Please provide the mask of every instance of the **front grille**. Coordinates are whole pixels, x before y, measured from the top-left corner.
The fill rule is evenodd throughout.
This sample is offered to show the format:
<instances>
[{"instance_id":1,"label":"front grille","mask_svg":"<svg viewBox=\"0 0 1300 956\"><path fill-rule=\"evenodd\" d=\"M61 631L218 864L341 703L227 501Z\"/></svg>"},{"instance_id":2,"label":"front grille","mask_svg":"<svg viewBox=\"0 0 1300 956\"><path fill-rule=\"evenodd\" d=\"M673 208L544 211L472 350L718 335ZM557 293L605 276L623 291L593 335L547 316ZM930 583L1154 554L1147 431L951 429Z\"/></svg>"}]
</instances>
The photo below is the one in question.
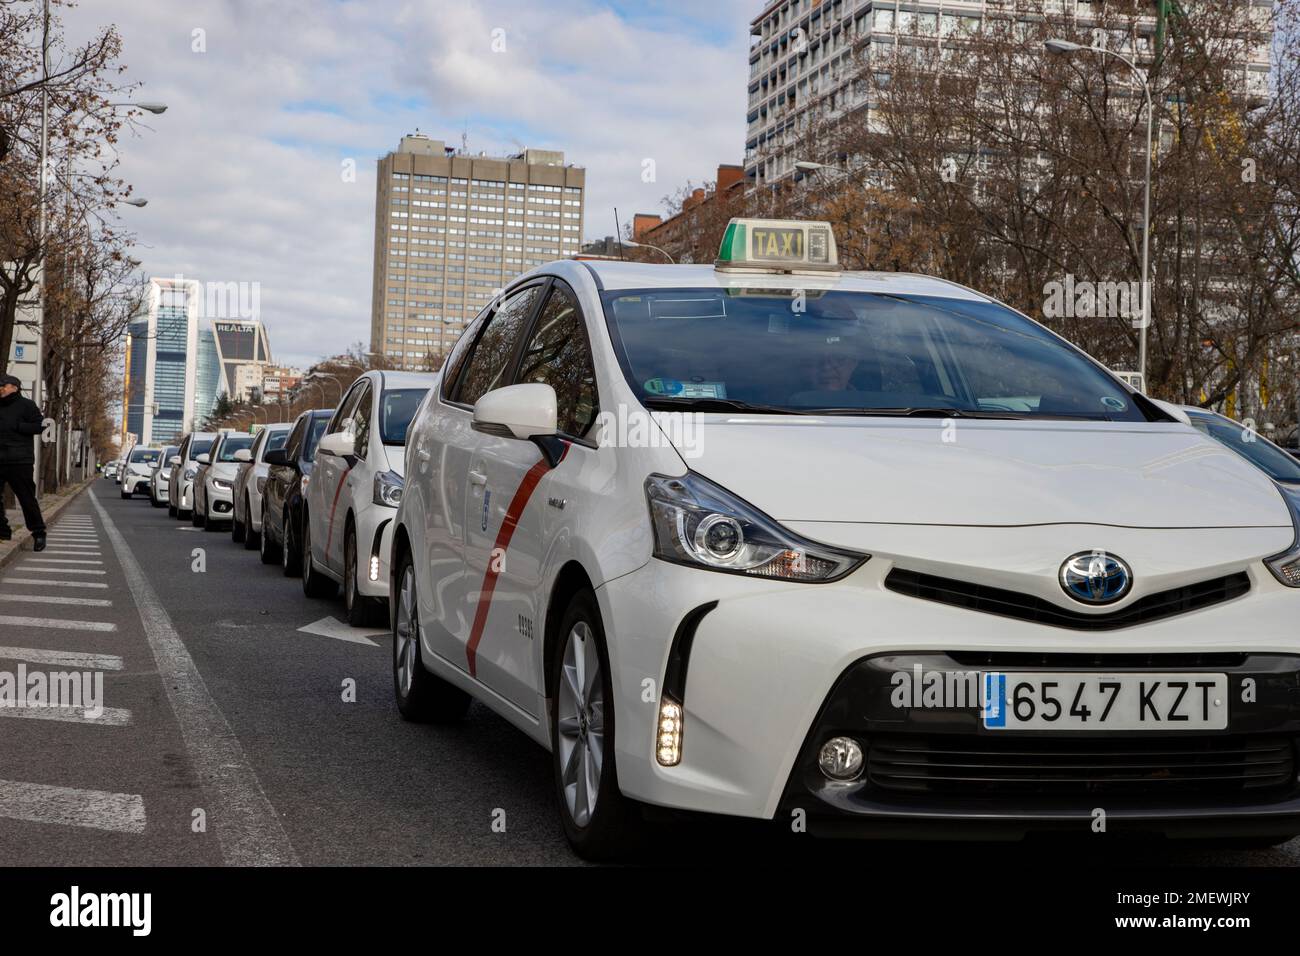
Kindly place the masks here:
<instances>
[{"instance_id":1,"label":"front grille","mask_svg":"<svg viewBox=\"0 0 1300 956\"><path fill-rule=\"evenodd\" d=\"M870 784L885 790L970 795L1015 793L1068 795L1102 793L1163 795L1183 793L1235 793L1289 788L1295 778L1295 748L1290 736L1243 735L1208 737L1154 737L1062 738L895 734L876 737L870 740L866 773Z\"/></svg>"},{"instance_id":2,"label":"front grille","mask_svg":"<svg viewBox=\"0 0 1300 956\"><path fill-rule=\"evenodd\" d=\"M895 568L886 576L885 587L901 594L976 611L1069 629L1095 631L1125 628L1203 609L1242 596L1250 590L1249 576L1242 572L1149 595L1118 611L1100 614L1088 614L1061 607L1035 596L988 586Z\"/></svg>"}]
</instances>

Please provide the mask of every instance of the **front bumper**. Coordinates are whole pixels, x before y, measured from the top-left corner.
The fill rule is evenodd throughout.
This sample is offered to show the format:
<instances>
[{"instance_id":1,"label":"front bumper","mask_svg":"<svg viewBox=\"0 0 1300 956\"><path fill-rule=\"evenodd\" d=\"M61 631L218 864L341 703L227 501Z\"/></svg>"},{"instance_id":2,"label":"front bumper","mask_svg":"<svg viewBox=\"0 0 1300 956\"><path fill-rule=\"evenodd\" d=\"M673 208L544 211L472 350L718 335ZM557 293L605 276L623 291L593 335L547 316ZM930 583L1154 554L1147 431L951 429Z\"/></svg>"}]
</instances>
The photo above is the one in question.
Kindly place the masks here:
<instances>
[{"instance_id":1,"label":"front bumper","mask_svg":"<svg viewBox=\"0 0 1300 956\"><path fill-rule=\"evenodd\" d=\"M205 500L208 518L218 520L230 520L233 516L233 498L232 489L222 489L209 482L205 486Z\"/></svg>"},{"instance_id":2,"label":"front bumper","mask_svg":"<svg viewBox=\"0 0 1300 956\"><path fill-rule=\"evenodd\" d=\"M1076 631L952 606L888 590L884 584L893 562L875 557L843 581L827 585L791 584L694 569L655 560L596 589L607 632L618 728L616 755L620 785L629 796L657 806L771 819L785 808L810 740L841 679L860 661L885 655L1051 653L1107 655L1233 654L1289 656L1300 653L1295 621L1300 595L1278 584L1262 565L1249 566L1250 590L1244 595L1209 607L1110 631ZM678 766L662 767L654 757L658 709L643 700L645 678L663 688L675 635L691 616L696 616L684 686L682 758ZM861 816L810 791L799 795L809 814ZM1001 804L1003 815L1021 815L1032 806L1016 796ZM1300 812L1285 800L1269 808L1268 814ZM1288 714L1300 714L1300 697L1287 698ZM1076 812L1068 810L1065 823L1074 825Z\"/></svg>"},{"instance_id":3,"label":"front bumper","mask_svg":"<svg viewBox=\"0 0 1300 956\"><path fill-rule=\"evenodd\" d=\"M1106 832L1189 836L1259 836L1300 832L1300 759L1300 656L1259 654L972 654L958 653L884 654L856 662L838 680L805 740L782 801L782 818L805 810L809 831L823 835L1018 838L1038 829L1087 834L1103 818ZM920 702L897 692L909 674L932 674L956 687L968 686L961 678L993 670L1012 676L1018 672L1163 672L1228 674L1229 724L1224 731L1017 732L985 729L978 705L937 707L899 705ZM818 767L818 751L827 740L840 735L857 739L866 754L862 771L852 782L831 781Z\"/></svg>"},{"instance_id":4,"label":"front bumper","mask_svg":"<svg viewBox=\"0 0 1300 956\"><path fill-rule=\"evenodd\" d=\"M358 593L368 598L387 599L390 593L389 578L389 560L396 509L376 505L362 511L356 518L358 577L357 585Z\"/></svg>"},{"instance_id":5,"label":"front bumper","mask_svg":"<svg viewBox=\"0 0 1300 956\"><path fill-rule=\"evenodd\" d=\"M124 477L121 484L122 492L128 494L133 494L138 491L143 490L140 485L147 485L149 480L148 476L131 474Z\"/></svg>"}]
</instances>

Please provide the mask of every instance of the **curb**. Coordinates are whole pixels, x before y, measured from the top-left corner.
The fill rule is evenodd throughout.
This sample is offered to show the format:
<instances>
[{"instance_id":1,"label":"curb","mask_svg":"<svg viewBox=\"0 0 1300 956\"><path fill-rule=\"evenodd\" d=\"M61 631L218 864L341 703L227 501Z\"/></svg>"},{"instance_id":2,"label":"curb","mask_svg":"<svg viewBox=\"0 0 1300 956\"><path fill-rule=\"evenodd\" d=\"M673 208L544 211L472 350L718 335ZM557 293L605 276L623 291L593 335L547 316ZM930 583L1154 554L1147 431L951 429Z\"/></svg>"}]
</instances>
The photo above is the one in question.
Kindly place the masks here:
<instances>
[{"instance_id":1,"label":"curb","mask_svg":"<svg viewBox=\"0 0 1300 956\"><path fill-rule=\"evenodd\" d=\"M70 494L63 498L47 512L43 510L42 515L48 526L68 507L72 504L89 488L94 484L95 478L86 480ZM31 539L31 533L25 528L15 535L11 542L5 543L13 547L6 553L0 556L0 571L5 568L22 554L31 552L25 550L22 545Z\"/></svg>"}]
</instances>

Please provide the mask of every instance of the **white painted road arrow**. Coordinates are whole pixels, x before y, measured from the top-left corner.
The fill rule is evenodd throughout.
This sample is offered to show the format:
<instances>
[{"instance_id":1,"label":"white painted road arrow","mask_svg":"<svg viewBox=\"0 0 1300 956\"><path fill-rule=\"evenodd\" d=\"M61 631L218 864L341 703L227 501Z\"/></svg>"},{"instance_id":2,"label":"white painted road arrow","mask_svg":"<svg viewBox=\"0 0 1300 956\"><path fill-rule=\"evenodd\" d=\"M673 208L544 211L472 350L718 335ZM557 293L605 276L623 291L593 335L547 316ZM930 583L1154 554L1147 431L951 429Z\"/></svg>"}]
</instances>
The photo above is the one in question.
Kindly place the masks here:
<instances>
[{"instance_id":1,"label":"white painted road arrow","mask_svg":"<svg viewBox=\"0 0 1300 956\"><path fill-rule=\"evenodd\" d=\"M301 632L348 642L362 644L374 647L380 646L369 637L389 634L388 628L355 628L332 617L325 617L298 629Z\"/></svg>"}]
</instances>

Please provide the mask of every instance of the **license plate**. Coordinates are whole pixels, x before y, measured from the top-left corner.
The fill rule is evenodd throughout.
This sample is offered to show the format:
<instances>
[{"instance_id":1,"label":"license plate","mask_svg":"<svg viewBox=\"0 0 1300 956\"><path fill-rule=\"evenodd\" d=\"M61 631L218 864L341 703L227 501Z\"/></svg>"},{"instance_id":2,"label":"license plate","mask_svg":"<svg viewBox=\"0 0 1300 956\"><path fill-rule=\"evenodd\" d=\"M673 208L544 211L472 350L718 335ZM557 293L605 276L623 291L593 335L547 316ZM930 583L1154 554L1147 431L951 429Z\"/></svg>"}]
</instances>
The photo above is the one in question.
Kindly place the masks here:
<instances>
[{"instance_id":1,"label":"license plate","mask_svg":"<svg viewBox=\"0 0 1300 956\"><path fill-rule=\"evenodd\" d=\"M985 729L996 730L1061 731L1065 730L1150 731L1224 730L1228 723L1228 682L1226 674L1190 673L1022 673L990 672L983 673L983 718Z\"/></svg>"}]
</instances>

